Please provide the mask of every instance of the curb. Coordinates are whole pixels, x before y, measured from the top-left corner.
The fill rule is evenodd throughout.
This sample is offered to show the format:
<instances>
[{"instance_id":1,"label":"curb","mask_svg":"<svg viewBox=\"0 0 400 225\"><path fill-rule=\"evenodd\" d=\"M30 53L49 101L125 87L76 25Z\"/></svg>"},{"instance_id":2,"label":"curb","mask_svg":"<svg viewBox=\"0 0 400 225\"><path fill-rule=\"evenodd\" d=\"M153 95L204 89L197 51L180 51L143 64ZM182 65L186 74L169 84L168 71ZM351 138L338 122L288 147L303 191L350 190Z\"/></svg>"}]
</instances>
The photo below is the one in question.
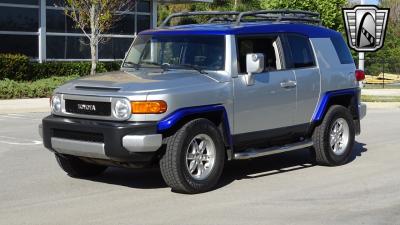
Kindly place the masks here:
<instances>
[{"instance_id":1,"label":"curb","mask_svg":"<svg viewBox=\"0 0 400 225\"><path fill-rule=\"evenodd\" d=\"M367 106L367 110L370 109L393 109L395 108L400 109L400 102L362 102L365 103Z\"/></svg>"},{"instance_id":2,"label":"curb","mask_svg":"<svg viewBox=\"0 0 400 225\"><path fill-rule=\"evenodd\" d=\"M362 89L361 91L362 95L380 96L400 96L400 89Z\"/></svg>"},{"instance_id":3,"label":"curb","mask_svg":"<svg viewBox=\"0 0 400 225\"><path fill-rule=\"evenodd\" d=\"M46 112L50 113L49 102L49 98L36 98L32 99L18 99L4 100L0 100L0 114L17 113Z\"/></svg>"}]
</instances>

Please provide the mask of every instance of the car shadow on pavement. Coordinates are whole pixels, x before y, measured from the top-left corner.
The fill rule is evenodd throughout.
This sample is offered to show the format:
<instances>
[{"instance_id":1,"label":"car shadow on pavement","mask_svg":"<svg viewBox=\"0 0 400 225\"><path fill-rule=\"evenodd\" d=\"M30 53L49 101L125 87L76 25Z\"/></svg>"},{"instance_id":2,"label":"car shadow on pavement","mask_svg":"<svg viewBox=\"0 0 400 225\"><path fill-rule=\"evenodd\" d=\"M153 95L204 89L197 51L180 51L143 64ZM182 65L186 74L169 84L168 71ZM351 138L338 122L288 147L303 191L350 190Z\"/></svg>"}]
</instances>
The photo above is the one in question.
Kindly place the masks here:
<instances>
[{"instance_id":1,"label":"car shadow on pavement","mask_svg":"<svg viewBox=\"0 0 400 225\"><path fill-rule=\"evenodd\" d=\"M165 188L169 187L165 183L162 177L160 170L157 168L133 169L118 168L114 167L109 167L102 175L89 179L96 182L101 182L116 185L124 186L132 188L143 189L152 189Z\"/></svg>"},{"instance_id":2,"label":"car shadow on pavement","mask_svg":"<svg viewBox=\"0 0 400 225\"><path fill-rule=\"evenodd\" d=\"M217 188L222 188L235 181L249 179L253 179L305 169L317 166L314 161L311 149L304 149L295 151L278 154L250 160L226 162L224 170ZM110 167L101 176L89 179L96 182L101 182L116 185L124 186L132 188L145 189L167 188L168 187L163 180L160 170L157 168L141 169L127 169ZM354 146L353 153L350 159L350 163L358 157L362 156L362 153L366 152L365 144L356 142Z\"/></svg>"},{"instance_id":3,"label":"car shadow on pavement","mask_svg":"<svg viewBox=\"0 0 400 225\"><path fill-rule=\"evenodd\" d=\"M253 179L295 171L318 166L315 162L313 155L313 153L310 148L278 154L250 160L238 161L234 161L230 162L226 165L218 188L228 185L233 182L238 180ZM362 155L362 153L367 151L364 143L355 142L349 163L350 163Z\"/></svg>"},{"instance_id":4,"label":"car shadow on pavement","mask_svg":"<svg viewBox=\"0 0 400 225\"><path fill-rule=\"evenodd\" d=\"M352 154L348 163L350 163L356 159L358 157L362 156L362 153L367 152L366 144L362 143L356 141L354 145Z\"/></svg>"}]
</instances>

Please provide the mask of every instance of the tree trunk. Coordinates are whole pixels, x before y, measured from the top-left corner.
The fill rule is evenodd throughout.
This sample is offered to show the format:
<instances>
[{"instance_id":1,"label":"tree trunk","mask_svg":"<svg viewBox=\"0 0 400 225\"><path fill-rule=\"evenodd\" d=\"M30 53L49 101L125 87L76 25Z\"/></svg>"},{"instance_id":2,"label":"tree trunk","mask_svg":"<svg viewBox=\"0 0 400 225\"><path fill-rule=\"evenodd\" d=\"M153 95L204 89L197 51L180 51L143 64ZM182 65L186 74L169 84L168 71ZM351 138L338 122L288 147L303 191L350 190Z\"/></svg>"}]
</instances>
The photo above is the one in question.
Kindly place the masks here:
<instances>
[{"instance_id":1,"label":"tree trunk","mask_svg":"<svg viewBox=\"0 0 400 225\"><path fill-rule=\"evenodd\" d=\"M93 36L90 42L91 54L91 70L90 74L93 75L95 75L97 66L97 42L96 44L94 40Z\"/></svg>"},{"instance_id":2,"label":"tree trunk","mask_svg":"<svg viewBox=\"0 0 400 225\"><path fill-rule=\"evenodd\" d=\"M97 63L97 53L98 37L99 39L97 32L98 24L96 24L96 3L92 3L92 4L90 12L90 22L91 32L90 39L91 59L91 75L95 75L96 71Z\"/></svg>"}]
</instances>

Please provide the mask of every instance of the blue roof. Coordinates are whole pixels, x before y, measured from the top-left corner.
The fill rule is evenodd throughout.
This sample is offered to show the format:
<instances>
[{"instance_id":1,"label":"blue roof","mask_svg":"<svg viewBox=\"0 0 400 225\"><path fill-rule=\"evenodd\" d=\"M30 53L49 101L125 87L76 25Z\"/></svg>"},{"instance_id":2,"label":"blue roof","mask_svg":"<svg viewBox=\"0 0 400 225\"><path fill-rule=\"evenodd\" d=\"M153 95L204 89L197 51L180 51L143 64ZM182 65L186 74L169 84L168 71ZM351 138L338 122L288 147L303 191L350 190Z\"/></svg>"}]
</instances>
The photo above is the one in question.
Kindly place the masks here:
<instances>
[{"instance_id":1,"label":"blue roof","mask_svg":"<svg viewBox=\"0 0 400 225\"><path fill-rule=\"evenodd\" d=\"M159 28L151 30L147 30L140 33L141 34L164 35L238 35L255 34L278 33L296 33L301 34L307 36L311 38L326 38L334 36L340 35L340 33L330 29L320 26L311 25L298 23L272 23L248 22L246 23L242 23L238 26L231 24L199 24L183 25L163 28Z\"/></svg>"}]
</instances>

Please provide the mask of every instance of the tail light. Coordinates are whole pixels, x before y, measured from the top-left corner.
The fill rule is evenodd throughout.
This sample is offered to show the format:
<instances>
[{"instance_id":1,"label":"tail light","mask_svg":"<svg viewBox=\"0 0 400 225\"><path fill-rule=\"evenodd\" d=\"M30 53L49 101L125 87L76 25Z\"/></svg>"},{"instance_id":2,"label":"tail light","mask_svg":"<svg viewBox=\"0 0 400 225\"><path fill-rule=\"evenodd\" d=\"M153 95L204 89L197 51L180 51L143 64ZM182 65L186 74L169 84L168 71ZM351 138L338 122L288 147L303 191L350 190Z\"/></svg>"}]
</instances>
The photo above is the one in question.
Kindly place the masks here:
<instances>
[{"instance_id":1,"label":"tail light","mask_svg":"<svg viewBox=\"0 0 400 225\"><path fill-rule=\"evenodd\" d=\"M363 70L356 70L355 72L355 76L357 81L361 81L365 79L365 74Z\"/></svg>"}]
</instances>

